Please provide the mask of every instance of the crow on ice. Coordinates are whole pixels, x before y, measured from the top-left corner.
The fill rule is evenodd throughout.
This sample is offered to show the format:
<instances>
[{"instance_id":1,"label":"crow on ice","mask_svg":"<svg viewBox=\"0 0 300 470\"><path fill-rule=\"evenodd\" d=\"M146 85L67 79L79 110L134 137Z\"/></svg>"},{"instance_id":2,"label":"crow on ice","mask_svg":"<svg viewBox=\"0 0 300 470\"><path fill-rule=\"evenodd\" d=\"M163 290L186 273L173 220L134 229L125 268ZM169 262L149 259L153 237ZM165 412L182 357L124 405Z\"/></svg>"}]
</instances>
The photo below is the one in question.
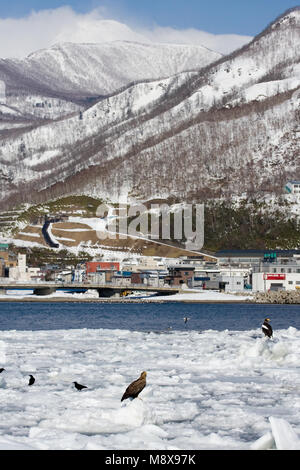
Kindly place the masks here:
<instances>
[{"instance_id":1,"label":"crow on ice","mask_svg":"<svg viewBox=\"0 0 300 470\"><path fill-rule=\"evenodd\" d=\"M5 372L5 368L0 368L0 372L1 374L4 370Z\"/></svg>"},{"instance_id":2,"label":"crow on ice","mask_svg":"<svg viewBox=\"0 0 300 470\"><path fill-rule=\"evenodd\" d=\"M121 402L126 399L130 398L135 399L145 387L146 385L146 377L147 373L146 372L142 372L139 378L131 383L126 389L122 397Z\"/></svg>"},{"instance_id":3,"label":"crow on ice","mask_svg":"<svg viewBox=\"0 0 300 470\"><path fill-rule=\"evenodd\" d=\"M34 384L35 380L35 379L31 374L30 377L28 385L30 386Z\"/></svg>"},{"instance_id":4,"label":"crow on ice","mask_svg":"<svg viewBox=\"0 0 300 470\"><path fill-rule=\"evenodd\" d=\"M85 386L80 384L75 381L73 382L75 386L75 388L79 391L81 391L82 389L89 388Z\"/></svg>"}]
</instances>

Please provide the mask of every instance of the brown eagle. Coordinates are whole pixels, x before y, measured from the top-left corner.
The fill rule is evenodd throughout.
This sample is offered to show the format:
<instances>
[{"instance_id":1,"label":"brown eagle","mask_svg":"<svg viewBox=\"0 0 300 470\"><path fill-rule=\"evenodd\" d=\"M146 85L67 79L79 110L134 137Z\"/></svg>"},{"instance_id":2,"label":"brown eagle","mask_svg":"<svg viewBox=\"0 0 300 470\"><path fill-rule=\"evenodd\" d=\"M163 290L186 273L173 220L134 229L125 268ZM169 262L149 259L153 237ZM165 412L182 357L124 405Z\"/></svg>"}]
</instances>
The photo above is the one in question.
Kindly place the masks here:
<instances>
[{"instance_id":1,"label":"brown eagle","mask_svg":"<svg viewBox=\"0 0 300 470\"><path fill-rule=\"evenodd\" d=\"M142 372L139 378L131 383L126 389L122 397L121 402L126 399L130 398L135 399L145 387L146 385L146 378L147 372L143 371L145 372Z\"/></svg>"}]
</instances>

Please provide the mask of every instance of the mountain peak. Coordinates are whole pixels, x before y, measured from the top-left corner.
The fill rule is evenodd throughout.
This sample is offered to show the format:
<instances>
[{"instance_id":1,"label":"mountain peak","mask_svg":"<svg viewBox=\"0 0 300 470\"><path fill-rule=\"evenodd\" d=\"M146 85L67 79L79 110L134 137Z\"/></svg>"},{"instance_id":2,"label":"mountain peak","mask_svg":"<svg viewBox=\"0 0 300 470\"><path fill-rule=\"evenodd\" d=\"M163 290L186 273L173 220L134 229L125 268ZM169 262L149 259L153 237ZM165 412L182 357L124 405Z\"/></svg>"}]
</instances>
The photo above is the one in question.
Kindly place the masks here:
<instances>
[{"instance_id":1,"label":"mountain peak","mask_svg":"<svg viewBox=\"0 0 300 470\"><path fill-rule=\"evenodd\" d=\"M264 34L274 30L275 29L284 28L288 27L288 28L300 23L300 6L296 6L296 7L288 9L283 13L281 14L266 27L258 36L259 37Z\"/></svg>"},{"instance_id":2,"label":"mountain peak","mask_svg":"<svg viewBox=\"0 0 300 470\"><path fill-rule=\"evenodd\" d=\"M222 55L201 46L188 45L143 43L129 40L118 40L101 43L82 43L60 42L47 49L42 49L31 54L26 59L15 61L11 59L3 62L14 66L18 71L20 76L28 77L44 87L46 86L53 92L65 93L85 98L89 96L101 96L110 94L134 81L154 79L171 76L184 71L200 69L219 59Z\"/></svg>"}]
</instances>

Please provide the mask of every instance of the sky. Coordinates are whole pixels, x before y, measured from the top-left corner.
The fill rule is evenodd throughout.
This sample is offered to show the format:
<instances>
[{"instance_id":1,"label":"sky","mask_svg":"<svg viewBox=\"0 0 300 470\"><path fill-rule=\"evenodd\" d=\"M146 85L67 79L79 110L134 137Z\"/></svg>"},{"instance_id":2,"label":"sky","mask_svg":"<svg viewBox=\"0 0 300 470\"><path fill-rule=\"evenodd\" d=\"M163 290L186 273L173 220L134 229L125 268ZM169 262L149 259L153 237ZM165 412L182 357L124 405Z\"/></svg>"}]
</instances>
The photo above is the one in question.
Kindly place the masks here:
<instances>
[{"instance_id":1,"label":"sky","mask_svg":"<svg viewBox=\"0 0 300 470\"><path fill-rule=\"evenodd\" d=\"M226 54L248 42L278 16L288 9L300 5L300 0L184 0L83 0L0 0L0 57L24 57L30 53L62 41L75 42L103 42L107 40L130 40L160 42L199 44L222 53Z\"/></svg>"}]
</instances>

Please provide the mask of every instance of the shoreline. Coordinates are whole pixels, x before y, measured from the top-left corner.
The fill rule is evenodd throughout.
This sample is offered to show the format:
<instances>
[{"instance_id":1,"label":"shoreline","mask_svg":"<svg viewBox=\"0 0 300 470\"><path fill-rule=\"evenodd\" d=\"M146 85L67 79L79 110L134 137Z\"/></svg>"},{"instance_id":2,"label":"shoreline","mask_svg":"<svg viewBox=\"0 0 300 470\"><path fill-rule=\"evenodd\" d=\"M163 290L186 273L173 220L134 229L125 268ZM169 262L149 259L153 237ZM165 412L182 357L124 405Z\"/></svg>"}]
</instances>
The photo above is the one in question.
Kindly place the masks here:
<instances>
[{"instance_id":1,"label":"shoreline","mask_svg":"<svg viewBox=\"0 0 300 470\"><path fill-rule=\"evenodd\" d=\"M167 299L151 298L153 299L141 298L122 299L116 298L83 298L61 297L45 297L47 298L31 297L22 297L18 298L14 297L10 298L0 298L0 303L97 303L130 304L154 304L173 303L196 304L219 304L264 305L300 305L300 303L295 303L264 301L258 301L246 299L245 300L237 299L202 299L204 300L196 299Z\"/></svg>"},{"instance_id":2,"label":"shoreline","mask_svg":"<svg viewBox=\"0 0 300 470\"><path fill-rule=\"evenodd\" d=\"M125 300L117 299L93 298L89 299L85 298L62 298L58 297L48 298L31 298L25 297L20 299L16 298L0 298L0 302L9 303L24 303L22 302L30 303L34 302L45 303L100 303L117 303L121 304L140 303L183 303L215 304L246 304L256 304L256 302L251 302L251 301L236 299L238 300L226 300L222 299L218 300L206 299L201 300L195 299L166 300L166 299L158 300L160 299L129 299Z\"/></svg>"}]
</instances>

